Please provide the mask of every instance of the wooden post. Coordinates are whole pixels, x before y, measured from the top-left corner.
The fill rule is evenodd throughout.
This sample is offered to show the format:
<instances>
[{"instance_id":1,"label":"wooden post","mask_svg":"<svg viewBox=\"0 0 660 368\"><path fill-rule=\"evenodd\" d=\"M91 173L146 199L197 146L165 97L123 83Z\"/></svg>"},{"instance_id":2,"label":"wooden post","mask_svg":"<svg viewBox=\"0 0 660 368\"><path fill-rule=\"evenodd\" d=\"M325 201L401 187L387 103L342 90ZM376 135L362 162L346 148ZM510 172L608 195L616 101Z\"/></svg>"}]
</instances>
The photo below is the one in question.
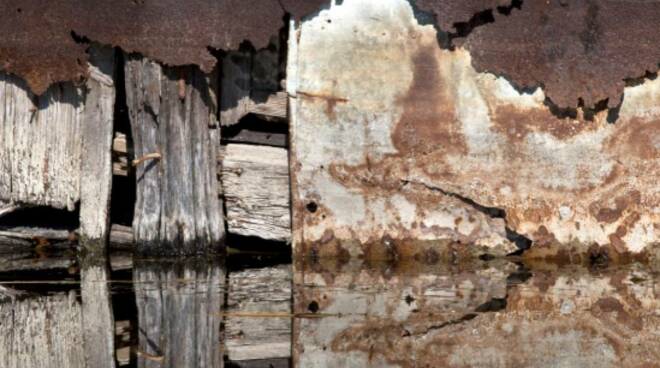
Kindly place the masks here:
<instances>
[{"instance_id":1,"label":"wooden post","mask_svg":"<svg viewBox=\"0 0 660 368\"><path fill-rule=\"evenodd\" d=\"M90 47L90 76L86 83L88 91L86 95L85 106L81 125L82 137L82 158L80 192L80 220L82 244L87 247L104 248L108 236L109 226L109 209L112 181L112 158L111 154L113 133L113 127L115 96L114 76L115 54L113 49L108 47L104 48L94 46Z\"/></svg>"},{"instance_id":2,"label":"wooden post","mask_svg":"<svg viewBox=\"0 0 660 368\"><path fill-rule=\"evenodd\" d=\"M224 301L225 279L226 273L218 262L204 259L189 259L184 261L170 262L136 261L134 271L135 291L138 310L138 331L139 337L138 368L180 368L223 367L223 355L220 334L221 311Z\"/></svg>"},{"instance_id":3,"label":"wooden post","mask_svg":"<svg viewBox=\"0 0 660 368\"><path fill-rule=\"evenodd\" d=\"M133 226L139 252L152 255L195 254L215 249L224 236L224 226L220 200L218 196L217 167L216 159L219 139L213 78L203 74L197 67L164 67L143 57L128 55L125 67L127 103L129 110L136 160L137 196Z\"/></svg>"}]
</instances>

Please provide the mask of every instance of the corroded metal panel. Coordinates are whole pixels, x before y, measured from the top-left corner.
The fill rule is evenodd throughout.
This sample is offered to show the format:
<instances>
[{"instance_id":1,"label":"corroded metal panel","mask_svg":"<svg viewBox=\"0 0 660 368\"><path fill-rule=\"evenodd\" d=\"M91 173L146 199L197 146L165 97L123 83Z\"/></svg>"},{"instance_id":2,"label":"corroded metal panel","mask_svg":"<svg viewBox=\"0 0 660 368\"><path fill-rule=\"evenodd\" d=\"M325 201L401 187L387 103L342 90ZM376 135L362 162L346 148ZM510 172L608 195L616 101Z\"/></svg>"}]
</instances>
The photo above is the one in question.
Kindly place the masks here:
<instances>
[{"instance_id":1,"label":"corroded metal panel","mask_svg":"<svg viewBox=\"0 0 660 368\"><path fill-rule=\"evenodd\" d=\"M660 357L658 331L660 327L658 277L652 270L637 265L594 272L585 268L573 267L550 271L533 268L522 272L508 263L446 267L411 263L359 266L353 261L343 265L329 262L299 264L295 270L293 352L295 367L548 367L655 367Z\"/></svg>"},{"instance_id":2,"label":"corroded metal panel","mask_svg":"<svg viewBox=\"0 0 660 368\"><path fill-rule=\"evenodd\" d=\"M505 77L475 71L469 50L460 47L452 51L439 48L434 26L419 24L409 3L404 0L347 0L300 24L290 55L288 90L292 97L292 154L294 237L297 254L371 256L387 254L394 257L420 254L420 243L444 241L477 244L499 254L515 249L507 238L513 231L532 239L537 246L549 244L610 246L617 252L640 252L660 240L660 189L656 182L660 174L660 79L646 79L636 86L626 87L616 123L608 123L608 111L586 113L578 108L576 118L558 118L547 104L543 88L520 91Z\"/></svg>"},{"instance_id":3,"label":"corroded metal panel","mask_svg":"<svg viewBox=\"0 0 660 368\"><path fill-rule=\"evenodd\" d=\"M77 81L88 74L84 64L88 57L86 50L90 41L121 47L125 52L136 52L171 66L195 64L208 74L214 67L217 59L211 54L211 49L237 49L240 43L249 40L257 48L266 47L271 36L276 35L284 25L283 18L288 14L297 19L326 4L328 0L191 0L186 1L170 0L107 0L87 1L65 0L5 0L0 3L0 12L5 15L0 26L0 66L4 71L16 74L25 79L33 92L39 95L45 92L50 84L61 81Z\"/></svg>"}]
</instances>

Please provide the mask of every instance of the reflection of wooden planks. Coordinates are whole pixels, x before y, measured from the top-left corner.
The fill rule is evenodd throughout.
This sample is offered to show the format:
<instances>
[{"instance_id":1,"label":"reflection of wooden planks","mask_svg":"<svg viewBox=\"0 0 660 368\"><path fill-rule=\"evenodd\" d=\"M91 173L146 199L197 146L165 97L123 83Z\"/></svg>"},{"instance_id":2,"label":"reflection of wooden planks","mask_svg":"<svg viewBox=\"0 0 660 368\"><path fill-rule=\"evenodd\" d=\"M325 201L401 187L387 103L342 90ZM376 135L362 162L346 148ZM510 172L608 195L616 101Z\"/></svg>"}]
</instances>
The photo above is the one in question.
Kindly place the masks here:
<instances>
[{"instance_id":1,"label":"reflection of wooden planks","mask_svg":"<svg viewBox=\"0 0 660 368\"><path fill-rule=\"evenodd\" d=\"M0 302L0 324L4 333L0 333L0 367L54 367L81 368L85 367L81 319L82 311L75 292L59 293L47 296L6 298Z\"/></svg>"},{"instance_id":2,"label":"reflection of wooden planks","mask_svg":"<svg viewBox=\"0 0 660 368\"><path fill-rule=\"evenodd\" d=\"M229 286L227 300L227 316L225 321L226 347L228 356L231 361L239 361L280 358L290 358L291 348L291 317L287 317L291 312L291 265L282 265L280 266L256 269L249 269L229 273ZM266 317L247 317L232 315L233 311L241 314L247 313L264 314ZM284 317L268 317L269 312L274 315L281 313Z\"/></svg>"},{"instance_id":3,"label":"reflection of wooden planks","mask_svg":"<svg viewBox=\"0 0 660 368\"><path fill-rule=\"evenodd\" d=\"M218 261L203 259L188 259L175 262L156 262L142 261L136 262L133 277L135 284L135 294L138 311L138 368L151 368L222 367L223 356L220 335L221 315L225 290L225 272Z\"/></svg>"},{"instance_id":4,"label":"reflection of wooden planks","mask_svg":"<svg viewBox=\"0 0 660 368\"><path fill-rule=\"evenodd\" d=\"M81 270L80 275L81 281L82 321L86 363L87 367L110 368L115 368L115 324L109 284L109 272L106 257L97 257L93 254L86 254L81 257Z\"/></svg>"}]
</instances>

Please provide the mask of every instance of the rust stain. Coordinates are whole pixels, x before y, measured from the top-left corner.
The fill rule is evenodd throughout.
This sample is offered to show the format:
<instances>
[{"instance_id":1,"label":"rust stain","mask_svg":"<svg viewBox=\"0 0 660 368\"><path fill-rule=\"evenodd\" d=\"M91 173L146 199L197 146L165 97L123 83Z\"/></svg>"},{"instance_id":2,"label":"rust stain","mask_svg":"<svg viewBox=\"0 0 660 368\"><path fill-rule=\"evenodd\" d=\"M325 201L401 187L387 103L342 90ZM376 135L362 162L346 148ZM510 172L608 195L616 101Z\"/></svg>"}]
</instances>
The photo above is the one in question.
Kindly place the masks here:
<instances>
[{"instance_id":1,"label":"rust stain","mask_svg":"<svg viewBox=\"0 0 660 368\"><path fill-rule=\"evenodd\" d=\"M88 40L119 47L130 53L139 53L168 65L175 66L196 64L205 72L211 72L217 60L211 53L210 49L237 49L241 42L248 40L257 48L266 47L271 36L276 34L285 26L283 19L286 13L297 19L314 11L326 4L327 0L193 0L185 1L171 0L145 1L123 0L80 1L68 0L56 1L42 0L7 0L0 3L0 12L6 16L0 27L0 68L24 78L35 94L43 94L51 83L63 81L79 81L87 75L87 62L86 44Z\"/></svg>"},{"instance_id":2,"label":"rust stain","mask_svg":"<svg viewBox=\"0 0 660 368\"><path fill-rule=\"evenodd\" d=\"M467 153L467 148L460 131L460 126L454 110L453 99L449 94L447 81L440 75L439 66L436 52L437 48L433 46L425 47L421 46L412 59L413 71L413 81L408 91L398 101L404 111L392 134L392 140L395 146L399 151L408 155L422 155L440 152L444 154L451 153Z\"/></svg>"},{"instance_id":3,"label":"rust stain","mask_svg":"<svg viewBox=\"0 0 660 368\"><path fill-rule=\"evenodd\" d=\"M304 97L316 99L320 99L326 102L326 108L325 112L328 117L332 120L336 119L335 107L336 107L338 103L346 103L350 101L346 98L334 96L330 94L318 93L309 92L305 91L296 91L297 94Z\"/></svg>"},{"instance_id":4,"label":"rust stain","mask_svg":"<svg viewBox=\"0 0 660 368\"><path fill-rule=\"evenodd\" d=\"M590 212L598 221L606 223L613 223L620 219L627 209L638 206L641 202L641 193L636 190L631 191L631 192L618 196L614 199L606 198L602 201L592 203L589 207Z\"/></svg>"},{"instance_id":5,"label":"rust stain","mask_svg":"<svg viewBox=\"0 0 660 368\"><path fill-rule=\"evenodd\" d=\"M472 54L474 67L480 71L486 71L505 76L519 86L530 87L543 86L547 96L557 105L563 107L576 107L581 103L587 107L592 107L605 100L609 107L619 106L626 80L644 76L647 71L656 72L660 61L660 47L654 42L648 41L660 39L660 3L656 1L626 2L615 0L578 0L574 1L552 0L531 0L524 2L520 10L514 9L509 16L495 14L495 22L476 28L467 38L465 45ZM632 27L630 19L635 19Z\"/></svg>"},{"instance_id":6,"label":"rust stain","mask_svg":"<svg viewBox=\"0 0 660 368\"><path fill-rule=\"evenodd\" d=\"M595 131L600 127L600 123L579 119L560 119L551 114L548 109L521 109L513 105L499 105L492 108L491 115L491 120L494 126L494 130L506 136L511 143L518 143L523 142L525 138L529 133L534 132L548 133L560 140L565 140L585 132Z\"/></svg>"}]
</instances>

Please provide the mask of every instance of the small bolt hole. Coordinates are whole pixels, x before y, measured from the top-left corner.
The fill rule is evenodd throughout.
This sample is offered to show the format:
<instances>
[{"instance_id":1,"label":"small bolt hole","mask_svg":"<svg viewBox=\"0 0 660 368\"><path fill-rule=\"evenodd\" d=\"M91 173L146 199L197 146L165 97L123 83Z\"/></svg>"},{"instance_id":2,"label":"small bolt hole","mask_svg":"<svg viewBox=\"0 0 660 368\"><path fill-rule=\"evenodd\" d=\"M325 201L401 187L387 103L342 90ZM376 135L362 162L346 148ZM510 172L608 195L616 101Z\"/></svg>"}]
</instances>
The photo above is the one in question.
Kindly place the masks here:
<instances>
[{"instance_id":1,"label":"small bolt hole","mask_svg":"<svg viewBox=\"0 0 660 368\"><path fill-rule=\"evenodd\" d=\"M318 205L313 201L311 202L310 202L306 205L306 209L311 213L315 213L318 209Z\"/></svg>"},{"instance_id":2,"label":"small bolt hole","mask_svg":"<svg viewBox=\"0 0 660 368\"><path fill-rule=\"evenodd\" d=\"M317 302L316 301L312 301L308 306L308 310L312 313L317 313L319 309L319 306Z\"/></svg>"}]
</instances>

